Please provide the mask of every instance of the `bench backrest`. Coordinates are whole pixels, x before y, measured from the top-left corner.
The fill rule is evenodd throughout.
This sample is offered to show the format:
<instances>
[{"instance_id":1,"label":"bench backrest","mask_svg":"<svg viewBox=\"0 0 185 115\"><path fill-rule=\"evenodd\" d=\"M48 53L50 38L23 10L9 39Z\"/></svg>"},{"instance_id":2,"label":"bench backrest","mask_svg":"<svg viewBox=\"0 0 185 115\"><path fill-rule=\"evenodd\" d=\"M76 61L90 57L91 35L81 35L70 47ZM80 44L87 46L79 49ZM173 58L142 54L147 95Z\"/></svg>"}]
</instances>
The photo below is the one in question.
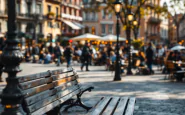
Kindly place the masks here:
<instances>
[{"instance_id":1,"label":"bench backrest","mask_svg":"<svg viewBox=\"0 0 185 115\"><path fill-rule=\"evenodd\" d=\"M68 69L60 70L55 70L41 73L37 74L30 75L19 77L19 81L20 87L25 95L23 103L24 110L28 113L32 115L34 115L43 114L49 111L55 107L66 101L72 97L80 92L80 86L78 83L78 76L75 71L71 68L66 68Z\"/></svg>"}]
</instances>

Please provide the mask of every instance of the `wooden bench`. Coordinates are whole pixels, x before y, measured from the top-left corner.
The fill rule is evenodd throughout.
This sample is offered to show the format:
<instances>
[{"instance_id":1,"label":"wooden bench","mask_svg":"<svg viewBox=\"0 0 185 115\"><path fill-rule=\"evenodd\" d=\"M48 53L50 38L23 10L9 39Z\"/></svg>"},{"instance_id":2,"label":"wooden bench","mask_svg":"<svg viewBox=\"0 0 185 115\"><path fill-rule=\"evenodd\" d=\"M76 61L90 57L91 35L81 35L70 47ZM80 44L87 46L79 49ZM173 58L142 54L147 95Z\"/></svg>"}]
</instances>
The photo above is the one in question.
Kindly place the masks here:
<instances>
[{"instance_id":1,"label":"wooden bench","mask_svg":"<svg viewBox=\"0 0 185 115\"><path fill-rule=\"evenodd\" d=\"M24 76L19 77L18 81L21 89L22 89L25 96L24 97L22 105L23 106L23 110L29 115L42 115L46 113L48 115L58 115L60 109L63 105L67 105L68 106L64 109L66 110L71 107L74 106L80 106L88 110L92 108L84 105L81 101L81 96L84 92L89 91L90 91L94 88L90 86L82 86L78 81L78 76L75 71L71 68L66 68L68 69L60 70L55 70L36 74ZM78 98L74 99L71 98L75 96Z\"/></svg>"},{"instance_id":2,"label":"wooden bench","mask_svg":"<svg viewBox=\"0 0 185 115\"><path fill-rule=\"evenodd\" d=\"M135 98L133 97L130 98L126 97L102 97L98 104L93 108L92 112L89 112L88 115L133 115L135 103Z\"/></svg>"}]
</instances>

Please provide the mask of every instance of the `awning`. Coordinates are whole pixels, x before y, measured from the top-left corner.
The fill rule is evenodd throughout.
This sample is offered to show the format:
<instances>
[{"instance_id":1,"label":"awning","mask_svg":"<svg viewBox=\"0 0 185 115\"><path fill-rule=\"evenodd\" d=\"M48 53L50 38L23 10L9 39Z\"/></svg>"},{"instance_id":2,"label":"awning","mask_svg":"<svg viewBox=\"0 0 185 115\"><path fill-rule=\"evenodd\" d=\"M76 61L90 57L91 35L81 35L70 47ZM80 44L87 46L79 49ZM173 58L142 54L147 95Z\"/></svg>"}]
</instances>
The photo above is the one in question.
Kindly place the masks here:
<instances>
[{"instance_id":1,"label":"awning","mask_svg":"<svg viewBox=\"0 0 185 115\"><path fill-rule=\"evenodd\" d=\"M77 22L73 22L74 24L81 28L85 28L85 26Z\"/></svg>"},{"instance_id":2,"label":"awning","mask_svg":"<svg viewBox=\"0 0 185 115\"><path fill-rule=\"evenodd\" d=\"M72 29L77 30L82 29L70 21L62 19L63 22L72 28Z\"/></svg>"}]
</instances>

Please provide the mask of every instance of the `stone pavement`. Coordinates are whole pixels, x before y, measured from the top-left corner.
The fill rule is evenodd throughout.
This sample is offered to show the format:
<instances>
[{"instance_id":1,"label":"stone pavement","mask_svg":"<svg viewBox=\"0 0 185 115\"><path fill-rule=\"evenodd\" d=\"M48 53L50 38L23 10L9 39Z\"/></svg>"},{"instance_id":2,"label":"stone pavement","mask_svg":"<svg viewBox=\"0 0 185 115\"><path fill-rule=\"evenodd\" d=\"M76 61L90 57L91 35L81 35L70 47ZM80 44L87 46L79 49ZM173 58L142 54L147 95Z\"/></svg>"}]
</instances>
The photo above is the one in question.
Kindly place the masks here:
<instances>
[{"instance_id":1,"label":"stone pavement","mask_svg":"<svg viewBox=\"0 0 185 115\"><path fill-rule=\"evenodd\" d=\"M101 96L131 96L136 97L136 105L134 115L185 115L185 108L184 110L185 104L185 83L176 82L172 82L167 80L162 80L164 79L164 75L158 73L154 75L146 76L127 76L123 75L122 77L122 81L118 81L118 82L113 81L114 73L106 71L105 72L105 67L101 66L91 66L90 69L92 71L86 72L87 71L82 72L81 73L80 68L77 64L76 66L72 66L77 70L78 75L79 73L80 82L83 84L88 85L92 85L96 88L91 92L85 93L83 97L85 103L92 105L96 104L98 100L99 100ZM23 72L19 73L19 75L22 75L34 73L50 70L50 69L65 68L65 66L57 67L54 65L26 64L22 64L21 67L23 68ZM74 108L68 113L62 113L65 115L82 115L86 113L85 111L80 109L81 110L76 111L76 108ZM1 89L4 87L5 83L1 83ZM6 75L4 73L4 79Z\"/></svg>"}]
</instances>

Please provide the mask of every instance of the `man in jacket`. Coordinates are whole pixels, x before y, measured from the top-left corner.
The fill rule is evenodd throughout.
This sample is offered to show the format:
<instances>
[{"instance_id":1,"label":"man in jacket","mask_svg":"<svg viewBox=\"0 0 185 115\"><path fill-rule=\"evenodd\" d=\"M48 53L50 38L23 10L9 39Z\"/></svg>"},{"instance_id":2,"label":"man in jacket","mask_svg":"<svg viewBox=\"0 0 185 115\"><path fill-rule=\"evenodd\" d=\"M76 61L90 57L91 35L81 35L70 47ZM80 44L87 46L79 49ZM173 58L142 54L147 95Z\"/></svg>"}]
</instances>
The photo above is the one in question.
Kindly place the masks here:
<instances>
[{"instance_id":1,"label":"man in jacket","mask_svg":"<svg viewBox=\"0 0 185 115\"><path fill-rule=\"evenodd\" d=\"M146 55L148 70L149 68L151 74L153 72L152 69L153 59L154 53L152 49L151 43L149 43L149 45L147 49L146 50Z\"/></svg>"},{"instance_id":2,"label":"man in jacket","mask_svg":"<svg viewBox=\"0 0 185 115\"><path fill-rule=\"evenodd\" d=\"M60 48L60 42L59 44L57 41L56 46L54 49L54 53L57 59L57 66L60 66L60 60L62 59L60 59L62 55Z\"/></svg>"},{"instance_id":3,"label":"man in jacket","mask_svg":"<svg viewBox=\"0 0 185 115\"><path fill-rule=\"evenodd\" d=\"M90 43L86 43L84 47L83 46L82 55L82 60L81 58L82 64L81 69L83 72L83 68L86 64L86 71L89 71L88 67L91 54L90 50L89 46L90 48Z\"/></svg>"}]
</instances>

